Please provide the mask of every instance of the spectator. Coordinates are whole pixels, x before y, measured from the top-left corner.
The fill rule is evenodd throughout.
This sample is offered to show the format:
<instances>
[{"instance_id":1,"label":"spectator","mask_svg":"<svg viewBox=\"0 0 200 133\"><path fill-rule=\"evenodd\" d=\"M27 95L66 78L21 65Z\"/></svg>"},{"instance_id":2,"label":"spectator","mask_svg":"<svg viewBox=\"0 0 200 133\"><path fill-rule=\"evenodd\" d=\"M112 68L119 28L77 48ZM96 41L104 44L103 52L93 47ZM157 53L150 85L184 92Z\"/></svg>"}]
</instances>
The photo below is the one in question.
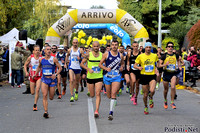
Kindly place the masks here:
<instances>
[{"instance_id":1,"label":"spectator","mask_svg":"<svg viewBox=\"0 0 200 133\"><path fill-rule=\"evenodd\" d=\"M14 81L16 75L17 78L17 86L18 88L22 87L20 85L21 73L20 71L22 67L22 57L19 53L19 47L16 47L15 50L11 55L11 65L12 73L11 82L11 86L14 87Z\"/></svg>"},{"instance_id":2,"label":"spectator","mask_svg":"<svg viewBox=\"0 0 200 133\"><path fill-rule=\"evenodd\" d=\"M182 55L182 59L184 59L184 56L187 56L186 48L184 47L181 48Z\"/></svg>"},{"instance_id":3,"label":"spectator","mask_svg":"<svg viewBox=\"0 0 200 133\"><path fill-rule=\"evenodd\" d=\"M184 55L184 61L183 59L185 66L185 81L187 82L190 78L189 73L190 63L191 62L187 61L187 55Z\"/></svg>"},{"instance_id":4,"label":"spectator","mask_svg":"<svg viewBox=\"0 0 200 133\"><path fill-rule=\"evenodd\" d=\"M200 61L197 57L197 52L196 52L194 47L191 47L188 55L187 60L190 61L191 65L190 66L190 72L191 70L190 74L192 78L191 82L194 83L190 86L192 87L196 87L196 80L198 79L198 75L197 68L200 64Z\"/></svg>"}]
</instances>

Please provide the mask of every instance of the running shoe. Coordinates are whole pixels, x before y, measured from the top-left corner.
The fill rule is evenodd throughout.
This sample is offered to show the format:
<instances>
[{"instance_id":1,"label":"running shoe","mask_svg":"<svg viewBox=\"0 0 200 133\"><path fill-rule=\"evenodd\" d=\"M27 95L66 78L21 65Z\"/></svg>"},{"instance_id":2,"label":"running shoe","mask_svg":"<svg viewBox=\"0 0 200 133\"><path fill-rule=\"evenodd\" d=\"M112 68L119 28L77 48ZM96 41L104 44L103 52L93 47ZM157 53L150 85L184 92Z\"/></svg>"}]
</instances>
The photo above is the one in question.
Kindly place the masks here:
<instances>
[{"instance_id":1,"label":"running shoe","mask_svg":"<svg viewBox=\"0 0 200 133\"><path fill-rule=\"evenodd\" d=\"M167 102L164 102L164 108L167 109L168 107L168 106Z\"/></svg>"},{"instance_id":2,"label":"running shoe","mask_svg":"<svg viewBox=\"0 0 200 133\"><path fill-rule=\"evenodd\" d=\"M10 86L13 88L14 88L14 86Z\"/></svg>"},{"instance_id":3,"label":"running shoe","mask_svg":"<svg viewBox=\"0 0 200 133\"><path fill-rule=\"evenodd\" d=\"M62 97L62 95L60 93L58 97L57 98L57 99L61 99Z\"/></svg>"},{"instance_id":4,"label":"running shoe","mask_svg":"<svg viewBox=\"0 0 200 133\"><path fill-rule=\"evenodd\" d=\"M122 89L120 88L119 93L121 96L122 92Z\"/></svg>"},{"instance_id":5,"label":"running shoe","mask_svg":"<svg viewBox=\"0 0 200 133\"><path fill-rule=\"evenodd\" d=\"M144 114L147 115L149 114L148 107L145 107L144 110Z\"/></svg>"},{"instance_id":6,"label":"running shoe","mask_svg":"<svg viewBox=\"0 0 200 133\"><path fill-rule=\"evenodd\" d=\"M71 95L70 102L74 102L74 97L72 96Z\"/></svg>"},{"instance_id":7,"label":"running shoe","mask_svg":"<svg viewBox=\"0 0 200 133\"><path fill-rule=\"evenodd\" d=\"M106 94L108 93L104 90L103 89L105 95Z\"/></svg>"},{"instance_id":8,"label":"running shoe","mask_svg":"<svg viewBox=\"0 0 200 133\"><path fill-rule=\"evenodd\" d=\"M99 118L99 114L97 110L96 110L94 114L95 119L96 118Z\"/></svg>"},{"instance_id":9,"label":"running shoe","mask_svg":"<svg viewBox=\"0 0 200 133\"><path fill-rule=\"evenodd\" d=\"M108 120L112 121L113 119L113 111L110 111L109 113Z\"/></svg>"},{"instance_id":10,"label":"running shoe","mask_svg":"<svg viewBox=\"0 0 200 133\"><path fill-rule=\"evenodd\" d=\"M37 111L37 105L35 103L33 106L33 111Z\"/></svg>"},{"instance_id":11,"label":"running shoe","mask_svg":"<svg viewBox=\"0 0 200 133\"><path fill-rule=\"evenodd\" d=\"M75 93L75 97L74 98L76 102L78 99L78 93Z\"/></svg>"},{"instance_id":12,"label":"running shoe","mask_svg":"<svg viewBox=\"0 0 200 133\"><path fill-rule=\"evenodd\" d=\"M135 95L134 93L131 98L131 101L134 101Z\"/></svg>"},{"instance_id":13,"label":"running shoe","mask_svg":"<svg viewBox=\"0 0 200 133\"><path fill-rule=\"evenodd\" d=\"M84 90L84 87L81 87L80 93L81 92L85 91Z\"/></svg>"},{"instance_id":14,"label":"running shoe","mask_svg":"<svg viewBox=\"0 0 200 133\"><path fill-rule=\"evenodd\" d=\"M87 95L89 98L90 96L90 92L88 90Z\"/></svg>"},{"instance_id":15,"label":"running shoe","mask_svg":"<svg viewBox=\"0 0 200 133\"><path fill-rule=\"evenodd\" d=\"M21 88L21 85L18 85L17 88Z\"/></svg>"},{"instance_id":16,"label":"running shoe","mask_svg":"<svg viewBox=\"0 0 200 133\"><path fill-rule=\"evenodd\" d=\"M62 94L63 95L65 95L66 91L66 89L63 89Z\"/></svg>"},{"instance_id":17,"label":"running shoe","mask_svg":"<svg viewBox=\"0 0 200 133\"><path fill-rule=\"evenodd\" d=\"M156 86L156 90L159 90L159 83L157 83Z\"/></svg>"},{"instance_id":18,"label":"running shoe","mask_svg":"<svg viewBox=\"0 0 200 133\"><path fill-rule=\"evenodd\" d=\"M135 97L133 101L133 105L137 105L137 98Z\"/></svg>"},{"instance_id":19,"label":"running shoe","mask_svg":"<svg viewBox=\"0 0 200 133\"><path fill-rule=\"evenodd\" d=\"M46 111L43 115L44 118L48 119L49 117L48 111L47 113Z\"/></svg>"},{"instance_id":20,"label":"running shoe","mask_svg":"<svg viewBox=\"0 0 200 133\"><path fill-rule=\"evenodd\" d=\"M171 105L172 109L176 109L176 105L173 103L171 103Z\"/></svg>"},{"instance_id":21,"label":"running shoe","mask_svg":"<svg viewBox=\"0 0 200 133\"><path fill-rule=\"evenodd\" d=\"M132 94L129 95L130 99L132 98Z\"/></svg>"},{"instance_id":22,"label":"running shoe","mask_svg":"<svg viewBox=\"0 0 200 133\"><path fill-rule=\"evenodd\" d=\"M141 89L140 92L141 95L143 95L143 89Z\"/></svg>"},{"instance_id":23,"label":"running shoe","mask_svg":"<svg viewBox=\"0 0 200 133\"><path fill-rule=\"evenodd\" d=\"M126 93L129 93L129 88L127 86L126 91Z\"/></svg>"},{"instance_id":24,"label":"running shoe","mask_svg":"<svg viewBox=\"0 0 200 133\"><path fill-rule=\"evenodd\" d=\"M153 99L150 99L149 102L149 107L152 108L154 107L154 104Z\"/></svg>"}]
</instances>

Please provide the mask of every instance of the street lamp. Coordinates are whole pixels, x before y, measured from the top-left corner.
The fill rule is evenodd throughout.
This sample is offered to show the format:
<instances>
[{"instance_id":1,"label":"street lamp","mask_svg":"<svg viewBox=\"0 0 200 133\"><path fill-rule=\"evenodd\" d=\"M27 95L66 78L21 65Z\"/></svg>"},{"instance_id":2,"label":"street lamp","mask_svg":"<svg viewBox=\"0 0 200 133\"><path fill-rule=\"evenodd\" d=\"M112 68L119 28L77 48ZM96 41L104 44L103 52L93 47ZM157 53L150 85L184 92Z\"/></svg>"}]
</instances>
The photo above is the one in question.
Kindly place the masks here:
<instances>
[{"instance_id":1,"label":"street lamp","mask_svg":"<svg viewBox=\"0 0 200 133\"><path fill-rule=\"evenodd\" d=\"M159 0L159 13L158 26L158 47L161 47L161 34L162 36L161 29L161 22L162 8L162 0Z\"/></svg>"}]
</instances>

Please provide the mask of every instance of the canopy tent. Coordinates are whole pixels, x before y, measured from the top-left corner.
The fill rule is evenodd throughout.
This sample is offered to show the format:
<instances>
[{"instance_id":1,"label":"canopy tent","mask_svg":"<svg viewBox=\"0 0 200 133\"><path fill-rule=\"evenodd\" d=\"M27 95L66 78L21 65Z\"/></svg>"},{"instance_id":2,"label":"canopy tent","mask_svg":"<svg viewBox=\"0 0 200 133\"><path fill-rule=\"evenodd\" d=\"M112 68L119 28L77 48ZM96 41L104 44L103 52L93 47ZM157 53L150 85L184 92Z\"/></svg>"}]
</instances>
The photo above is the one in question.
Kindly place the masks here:
<instances>
[{"instance_id":1,"label":"canopy tent","mask_svg":"<svg viewBox=\"0 0 200 133\"><path fill-rule=\"evenodd\" d=\"M9 41L13 40L17 40L15 39L19 40L19 30L15 28L12 29L12 30L2 36L0 36L0 43L1 41L0 45L8 45L9 43ZM36 44L36 41L29 38L27 38L27 45L30 44Z\"/></svg>"}]
</instances>

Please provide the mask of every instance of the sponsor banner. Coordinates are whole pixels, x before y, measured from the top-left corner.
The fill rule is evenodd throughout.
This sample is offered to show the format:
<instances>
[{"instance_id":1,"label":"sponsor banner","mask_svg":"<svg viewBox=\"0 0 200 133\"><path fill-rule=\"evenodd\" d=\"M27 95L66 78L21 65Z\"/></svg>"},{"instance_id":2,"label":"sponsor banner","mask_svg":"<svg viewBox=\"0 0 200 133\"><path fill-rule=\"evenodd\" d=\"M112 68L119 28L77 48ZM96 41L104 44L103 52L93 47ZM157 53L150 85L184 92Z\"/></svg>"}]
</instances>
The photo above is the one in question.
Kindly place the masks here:
<instances>
[{"instance_id":1,"label":"sponsor banner","mask_svg":"<svg viewBox=\"0 0 200 133\"><path fill-rule=\"evenodd\" d=\"M45 43L47 43L51 46L54 45L59 46L60 44L60 38L59 37L47 36L46 35Z\"/></svg>"},{"instance_id":2,"label":"sponsor banner","mask_svg":"<svg viewBox=\"0 0 200 133\"><path fill-rule=\"evenodd\" d=\"M55 23L52 27L59 35L59 36L63 36L66 32L72 29L72 28L76 23L68 13L66 14Z\"/></svg>"},{"instance_id":3,"label":"sponsor banner","mask_svg":"<svg viewBox=\"0 0 200 133\"><path fill-rule=\"evenodd\" d=\"M107 28L107 24L77 24L71 29L106 29Z\"/></svg>"},{"instance_id":4,"label":"sponsor banner","mask_svg":"<svg viewBox=\"0 0 200 133\"><path fill-rule=\"evenodd\" d=\"M120 37L121 38L123 38L127 33L119 27L117 25L113 24L109 24L108 27L108 29L116 35Z\"/></svg>"},{"instance_id":5,"label":"sponsor banner","mask_svg":"<svg viewBox=\"0 0 200 133\"><path fill-rule=\"evenodd\" d=\"M185 81L185 66L183 66L182 69L179 74L179 84L182 85L183 85L183 84Z\"/></svg>"},{"instance_id":6,"label":"sponsor banner","mask_svg":"<svg viewBox=\"0 0 200 133\"><path fill-rule=\"evenodd\" d=\"M121 27L126 31L133 36L135 36L139 30L143 27L139 22L128 13L126 13L121 19L118 24L119 24L120 28Z\"/></svg>"},{"instance_id":7,"label":"sponsor banner","mask_svg":"<svg viewBox=\"0 0 200 133\"><path fill-rule=\"evenodd\" d=\"M116 23L116 11L115 9L111 10L113 9L79 9L78 12L78 22L81 23Z\"/></svg>"}]
</instances>

